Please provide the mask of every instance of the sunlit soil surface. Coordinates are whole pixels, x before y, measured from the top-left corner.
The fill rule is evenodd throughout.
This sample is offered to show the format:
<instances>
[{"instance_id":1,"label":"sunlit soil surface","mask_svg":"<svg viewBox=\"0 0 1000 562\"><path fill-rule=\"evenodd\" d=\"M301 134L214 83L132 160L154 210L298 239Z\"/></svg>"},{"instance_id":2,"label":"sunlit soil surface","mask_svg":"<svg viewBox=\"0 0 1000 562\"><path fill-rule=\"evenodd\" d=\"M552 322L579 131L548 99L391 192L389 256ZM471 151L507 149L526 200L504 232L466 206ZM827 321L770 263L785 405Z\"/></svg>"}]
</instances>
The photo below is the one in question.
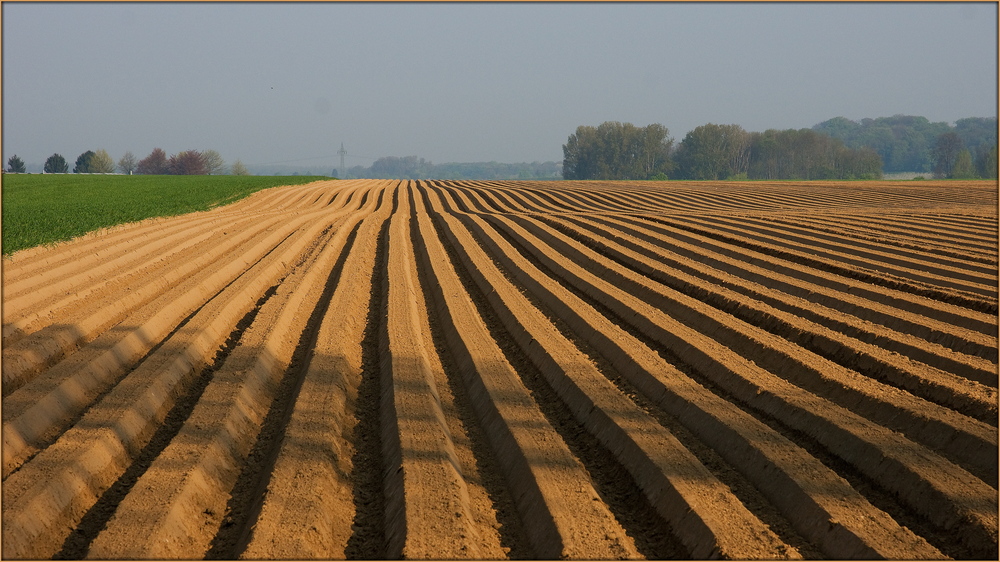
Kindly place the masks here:
<instances>
[{"instance_id":1,"label":"sunlit soil surface","mask_svg":"<svg viewBox=\"0 0 1000 562\"><path fill-rule=\"evenodd\" d=\"M984 182L715 183L651 182L487 182L350 180L274 188L215 210L125 225L50 247L24 250L3 261L3 556L7 558L423 558L446 559L788 558L997 559L997 185Z\"/></svg>"}]
</instances>

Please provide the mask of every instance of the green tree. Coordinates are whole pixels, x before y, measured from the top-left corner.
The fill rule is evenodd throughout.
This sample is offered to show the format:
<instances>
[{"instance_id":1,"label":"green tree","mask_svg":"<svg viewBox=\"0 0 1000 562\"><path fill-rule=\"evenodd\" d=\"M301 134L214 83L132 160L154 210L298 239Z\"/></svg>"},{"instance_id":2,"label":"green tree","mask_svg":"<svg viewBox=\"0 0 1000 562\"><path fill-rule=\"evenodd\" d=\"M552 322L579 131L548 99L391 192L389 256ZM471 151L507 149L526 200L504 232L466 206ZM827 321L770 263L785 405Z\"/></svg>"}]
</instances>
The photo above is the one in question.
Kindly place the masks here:
<instances>
[{"instance_id":1,"label":"green tree","mask_svg":"<svg viewBox=\"0 0 1000 562\"><path fill-rule=\"evenodd\" d=\"M673 140L668 138L669 130L658 123L640 128L629 123L605 122L597 127L580 126L563 147L564 157L562 170L564 179L603 179L607 180L646 179L662 174L669 174L674 167L670 156Z\"/></svg>"},{"instance_id":2,"label":"green tree","mask_svg":"<svg viewBox=\"0 0 1000 562\"><path fill-rule=\"evenodd\" d=\"M750 163L748 177L755 179L777 179L779 175L778 163L779 149L777 137L778 130L770 129L763 132L751 132L750 137Z\"/></svg>"},{"instance_id":3,"label":"green tree","mask_svg":"<svg viewBox=\"0 0 1000 562\"><path fill-rule=\"evenodd\" d=\"M642 163L641 174L644 179L651 179L664 177L673 170L674 166L671 156L673 141L669 136L669 130L664 126L658 123L652 123L641 129L641 134L643 138L642 147Z\"/></svg>"},{"instance_id":4,"label":"green tree","mask_svg":"<svg viewBox=\"0 0 1000 562\"><path fill-rule=\"evenodd\" d=\"M696 128L686 135L674 156L677 167L678 177L699 180L714 179L725 179L747 173L750 150L750 138L748 133L738 125L718 125L710 123Z\"/></svg>"},{"instance_id":5,"label":"green tree","mask_svg":"<svg viewBox=\"0 0 1000 562\"><path fill-rule=\"evenodd\" d=\"M137 162L135 157L131 151L127 151L118 162L117 167L122 174L130 175L136 170Z\"/></svg>"},{"instance_id":6,"label":"green tree","mask_svg":"<svg viewBox=\"0 0 1000 562\"><path fill-rule=\"evenodd\" d=\"M8 160L8 167L7 171L14 173L24 173L26 170L25 165L21 158L16 155L12 155Z\"/></svg>"},{"instance_id":7,"label":"green tree","mask_svg":"<svg viewBox=\"0 0 1000 562\"><path fill-rule=\"evenodd\" d=\"M954 166L952 170L951 177L955 179L971 179L976 177L975 169L973 163L971 152L967 149L962 149L957 155Z\"/></svg>"},{"instance_id":8,"label":"green tree","mask_svg":"<svg viewBox=\"0 0 1000 562\"><path fill-rule=\"evenodd\" d=\"M954 131L962 140L963 146L969 149L971 154L975 154L979 147L985 145L987 148L997 143L997 133L998 121L996 117L988 118L972 117L961 119L955 121Z\"/></svg>"},{"instance_id":9,"label":"green tree","mask_svg":"<svg viewBox=\"0 0 1000 562\"><path fill-rule=\"evenodd\" d=\"M845 142L855 136L860 128L860 124L844 117L840 116L828 120L814 126L813 129L826 134L832 137L841 139Z\"/></svg>"},{"instance_id":10,"label":"green tree","mask_svg":"<svg viewBox=\"0 0 1000 562\"><path fill-rule=\"evenodd\" d=\"M592 179L597 177L597 164L600 158L596 128L592 126L579 126L574 134L571 134L563 148L564 155L563 166L563 179Z\"/></svg>"},{"instance_id":11,"label":"green tree","mask_svg":"<svg viewBox=\"0 0 1000 562\"><path fill-rule=\"evenodd\" d=\"M985 179L998 179L998 157L997 144L994 143L991 147L981 144L977 152L976 165L978 176Z\"/></svg>"},{"instance_id":12,"label":"green tree","mask_svg":"<svg viewBox=\"0 0 1000 562\"><path fill-rule=\"evenodd\" d=\"M105 149L100 149L94 153L89 162L89 171L92 173L113 173L115 170L115 165L112 159Z\"/></svg>"},{"instance_id":13,"label":"green tree","mask_svg":"<svg viewBox=\"0 0 1000 562\"><path fill-rule=\"evenodd\" d=\"M225 162L219 153L214 150L209 149L200 153L205 164L208 175L216 175L224 173L226 167Z\"/></svg>"},{"instance_id":14,"label":"green tree","mask_svg":"<svg viewBox=\"0 0 1000 562\"><path fill-rule=\"evenodd\" d=\"M935 164L934 171L935 178L947 178L952 177L953 171L959 154L964 148L963 143L959 135L954 132L948 132L940 135L935 144L932 152Z\"/></svg>"},{"instance_id":15,"label":"green tree","mask_svg":"<svg viewBox=\"0 0 1000 562\"><path fill-rule=\"evenodd\" d=\"M47 159L42 170L46 173L68 173L69 170L68 165L65 159L62 155L55 153Z\"/></svg>"},{"instance_id":16,"label":"green tree","mask_svg":"<svg viewBox=\"0 0 1000 562\"><path fill-rule=\"evenodd\" d=\"M877 152L870 148L854 149L844 146L843 142L812 129L790 129L781 131L772 129L764 132L750 134L750 158L748 177L756 179L875 179L881 177L882 160Z\"/></svg>"},{"instance_id":17,"label":"green tree","mask_svg":"<svg viewBox=\"0 0 1000 562\"><path fill-rule=\"evenodd\" d=\"M884 169L889 172L912 171L930 171L934 166L931 150L938 136L951 130L950 126L945 122L932 123L922 116L895 115L891 117L868 118L855 122L840 117L818 124L812 128L818 132L822 132L842 141L849 148L858 149L866 147L876 150L884 163Z\"/></svg>"},{"instance_id":18,"label":"green tree","mask_svg":"<svg viewBox=\"0 0 1000 562\"><path fill-rule=\"evenodd\" d=\"M73 172L76 173L90 173L90 162L95 153L89 150L80 155L77 159L75 165Z\"/></svg>"},{"instance_id":19,"label":"green tree","mask_svg":"<svg viewBox=\"0 0 1000 562\"><path fill-rule=\"evenodd\" d=\"M837 150L835 158L836 179L851 179L868 180L881 179L883 163L881 157L878 152L871 148L865 147L854 149L841 145Z\"/></svg>"}]
</instances>

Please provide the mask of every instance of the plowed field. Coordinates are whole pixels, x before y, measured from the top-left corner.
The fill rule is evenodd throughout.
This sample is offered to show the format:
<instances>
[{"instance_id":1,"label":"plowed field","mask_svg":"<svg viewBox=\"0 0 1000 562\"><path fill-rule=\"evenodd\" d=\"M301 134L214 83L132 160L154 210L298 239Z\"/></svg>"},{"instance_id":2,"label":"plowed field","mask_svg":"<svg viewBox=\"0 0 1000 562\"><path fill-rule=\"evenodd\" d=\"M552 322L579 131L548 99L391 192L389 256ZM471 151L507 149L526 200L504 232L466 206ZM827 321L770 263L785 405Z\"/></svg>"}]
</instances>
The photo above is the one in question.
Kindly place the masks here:
<instances>
[{"instance_id":1,"label":"plowed field","mask_svg":"<svg viewBox=\"0 0 1000 562\"><path fill-rule=\"evenodd\" d=\"M987 558L998 557L997 188L987 183L781 183L469 182L350 180L270 189L220 209L116 227L49 248L26 249L3 261L2 550L9 558L707 558Z\"/></svg>"}]
</instances>

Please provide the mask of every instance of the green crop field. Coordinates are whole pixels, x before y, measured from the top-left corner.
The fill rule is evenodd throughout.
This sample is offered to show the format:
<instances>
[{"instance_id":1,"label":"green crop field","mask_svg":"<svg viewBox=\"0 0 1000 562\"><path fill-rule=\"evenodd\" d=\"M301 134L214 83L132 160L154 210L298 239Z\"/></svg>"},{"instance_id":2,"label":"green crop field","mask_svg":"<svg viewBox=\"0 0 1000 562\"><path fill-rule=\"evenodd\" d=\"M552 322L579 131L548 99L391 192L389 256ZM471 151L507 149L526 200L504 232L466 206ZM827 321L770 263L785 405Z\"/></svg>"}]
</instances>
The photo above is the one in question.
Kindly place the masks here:
<instances>
[{"instance_id":1,"label":"green crop field","mask_svg":"<svg viewBox=\"0 0 1000 562\"><path fill-rule=\"evenodd\" d=\"M2 254L7 255L22 249L69 239L104 227L156 217L170 216L207 209L233 202L260 190L276 186L301 184L329 178L316 176L163 176L4 174L2 182Z\"/></svg>"}]
</instances>

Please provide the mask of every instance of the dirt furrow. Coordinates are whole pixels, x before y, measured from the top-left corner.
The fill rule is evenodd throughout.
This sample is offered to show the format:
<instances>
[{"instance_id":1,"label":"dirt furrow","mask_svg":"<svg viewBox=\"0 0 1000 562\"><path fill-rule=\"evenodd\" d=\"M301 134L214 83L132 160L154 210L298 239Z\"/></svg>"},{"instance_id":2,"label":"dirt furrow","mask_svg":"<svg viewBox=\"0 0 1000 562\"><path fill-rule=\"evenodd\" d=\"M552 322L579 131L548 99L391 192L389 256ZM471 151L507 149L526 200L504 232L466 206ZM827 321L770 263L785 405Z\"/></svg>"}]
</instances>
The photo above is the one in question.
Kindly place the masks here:
<instances>
[{"instance_id":1,"label":"dirt furrow","mask_svg":"<svg viewBox=\"0 0 1000 562\"><path fill-rule=\"evenodd\" d=\"M470 217L469 222L490 246L491 255L499 260L531 290L547 299L561 317L575 323L579 333L626 372L637 388L641 388L725 456L776 504L801 533L834 557L855 557L883 548L888 552L916 554L932 558L938 555L937 551L901 529L896 528L895 523L869 505L841 479L824 469L813 459L777 434L767 437L771 430L700 387L598 314L584 312L590 307L552 283L539 282L546 277L537 271L501 238L491 238L483 221ZM886 535L896 537L894 542L887 542ZM835 502L827 495L834 489ZM828 525L828 521L837 521L837 525Z\"/></svg>"},{"instance_id":2,"label":"dirt furrow","mask_svg":"<svg viewBox=\"0 0 1000 562\"><path fill-rule=\"evenodd\" d=\"M496 188L495 184L487 183L465 188L470 191L476 193L488 192L494 196L494 200L489 202L482 202L485 204L491 206L497 211L521 213L526 212L535 212L534 206L526 205L517 201L505 190Z\"/></svg>"},{"instance_id":3,"label":"dirt furrow","mask_svg":"<svg viewBox=\"0 0 1000 562\"><path fill-rule=\"evenodd\" d=\"M976 214L955 214L927 213L923 225L940 225L940 227L966 232L977 232L983 236L995 235L998 230L998 226L995 215L996 209L990 208Z\"/></svg>"},{"instance_id":4,"label":"dirt furrow","mask_svg":"<svg viewBox=\"0 0 1000 562\"><path fill-rule=\"evenodd\" d=\"M601 210L591 199L577 198L573 207L567 206L564 193L556 190L545 191L512 187L510 191L522 200L531 213L545 212L550 213L560 213L569 211L578 212L600 212ZM496 193L501 190L493 190L492 193Z\"/></svg>"},{"instance_id":5,"label":"dirt furrow","mask_svg":"<svg viewBox=\"0 0 1000 562\"><path fill-rule=\"evenodd\" d=\"M322 230L331 226L321 221L313 221L296 240L287 235L276 248L269 251L245 273L239 275L173 335L86 413L77 424L5 481L4 530L4 553L16 557L31 557L53 552L59 536L72 528L97 498L124 470L179 396L184 393L195 373L208 362L209 354L223 342L237 318L253 306L253 300L275 285ZM38 433L40 424L38 419L21 415L22 426ZM33 417L65 418L65 407L54 412L38 410ZM17 451L5 432L5 456ZM51 507L38 512L39 505Z\"/></svg>"},{"instance_id":6,"label":"dirt furrow","mask_svg":"<svg viewBox=\"0 0 1000 562\"><path fill-rule=\"evenodd\" d=\"M998 553L996 188L987 182L590 182L333 180L266 190L209 211L112 227L52 246L25 250L4 259L2 555L7 558L327 559L688 558L994 559Z\"/></svg>"},{"instance_id":7,"label":"dirt furrow","mask_svg":"<svg viewBox=\"0 0 1000 562\"><path fill-rule=\"evenodd\" d=\"M956 340L953 335L937 334L934 330L942 328L953 330L953 325L935 322L936 328L929 330L926 321L905 312L898 311L887 317L881 310L882 306L874 307L857 298L855 294L925 314L951 322L969 323L976 314L961 310L958 317L944 311L949 308L960 310L950 306L925 301L926 305L920 302L922 298L903 295L896 291L875 292L847 277L839 283L842 288L835 297L824 296L828 291L827 275L820 276L815 272L803 275L802 267L785 261L732 246L727 246L707 238L653 224L649 226L670 236L674 241L687 239L696 245L693 256L703 253L706 243L715 246L731 261L764 272L761 282L770 285L774 271L773 262L781 266L780 272L794 276L781 278L793 280L797 276L809 281L814 279L823 282L786 287L785 291L812 300L819 296L821 304L841 308L846 301L852 303L848 310L864 320L879 322L892 328L912 333L923 339L949 344L955 349L964 353L971 353L995 360L996 354L995 323L993 319L982 321L977 319L978 324L973 324L989 335L982 344L970 342L970 335L974 340L981 337L966 333ZM996 379L991 363L985 365L989 372L984 380ZM594 217L595 220L615 220L609 217ZM760 263L761 267L748 265ZM891 294L900 294L894 299ZM929 311L927 305L934 307Z\"/></svg>"},{"instance_id":8,"label":"dirt furrow","mask_svg":"<svg viewBox=\"0 0 1000 562\"><path fill-rule=\"evenodd\" d=\"M721 240L704 233L691 231L657 218L633 217L634 222L658 235L665 235L669 241L679 240L717 254L753 265L765 271L773 271L777 279L789 278L793 281L783 285L783 290L792 294L803 291L807 298L833 308L841 307L845 312L902 331L910 331L919 337L940 343L958 351L978 355L986 351L985 357L995 356L997 344L996 334L997 316L892 288L876 286L855 278L848 272L830 274L809 264L803 265L793 260L767 253L765 249L740 244L738 240ZM906 315L887 314L875 308L851 302L851 295L911 313ZM941 322L941 336L923 326L919 316L930 318ZM839 295L832 300L823 292L812 287L826 287L848 297ZM806 281L805 289L793 289L794 280ZM975 348L964 351L964 341L974 342ZM960 339L957 343L950 341L952 333ZM843 309L843 302L852 304L848 309ZM603 216L594 220L605 220Z\"/></svg>"},{"instance_id":9,"label":"dirt furrow","mask_svg":"<svg viewBox=\"0 0 1000 562\"><path fill-rule=\"evenodd\" d=\"M636 556L635 547L599 497L585 469L573 455L536 405L535 400L496 342L458 276L436 243L427 244L445 308L442 312L448 341L457 364L465 375L469 396L504 471L519 511L535 557L551 559L560 558L600 558L613 559ZM486 257L477 246L470 247L463 244L461 228L456 232L452 223L443 232L462 259L462 268L470 274ZM431 241L431 226L424 221L420 226L424 236ZM465 251L473 252L481 258L475 262L471 261Z\"/></svg>"},{"instance_id":10,"label":"dirt furrow","mask_svg":"<svg viewBox=\"0 0 1000 562\"><path fill-rule=\"evenodd\" d=\"M355 428L353 415L362 373L362 342L369 315L370 287L380 281L373 278L383 225L390 213L392 194L387 188L378 197L380 204L358 226L357 234L344 263L340 277L330 289L332 294L319 323L307 364L299 366L304 372L301 385L282 433L272 471L266 477L266 491L260 490L262 504L257 518L247 522L254 527L242 553L237 544L226 554L252 559L287 557L297 558L342 559L347 557L355 510L353 495L354 443L349 439Z\"/></svg>"},{"instance_id":11,"label":"dirt furrow","mask_svg":"<svg viewBox=\"0 0 1000 562\"><path fill-rule=\"evenodd\" d=\"M94 558L203 558L223 521L230 492L257 436L279 384L291 364L295 345L305 330L312 311L321 305L322 293L358 223L370 210L364 209L333 225L329 233L320 238L318 250L299 263L277 288L276 293L264 306L231 355L215 374L179 433L138 480L133 493L125 497L107 526L91 545L88 556Z\"/></svg>"},{"instance_id":12,"label":"dirt furrow","mask_svg":"<svg viewBox=\"0 0 1000 562\"><path fill-rule=\"evenodd\" d=\"M701 263L692 262L663 250L640 254L579 225L591 223L576 218L571 226L557 220L549 220L562 234L570 236L628 268L784 338L863 374L996 425L997 399L996 389L974 381L995 381L996 364L938 349L946 358L926 350L933 345L925 341L872 332L849 317L830 310L826 314L837 318L833 329L808 320L817 311L815 306L775 294L766 287L747 283L738 277L727 275ZM947 371L885 352L883 348L867 342L872 340L951 370ZM744 290L737 292L728 288L733 286ZM771 302L782 309L771 307ZM657 260L648 260L652 254Z\"/></svg>"},{"instance_id":13,"label":"dirt furrow","mask_svg":"<svg viewBox=\"0 0 1000 562\"><path fill-rule=\"evenodd\" d=\"M752 263L717 253L704 245L697 246L673 237L667 247L661 237L637 224L605 218L599 221L577 217L566 217L572 226L562 232L569 234L578 229L584 229L618 243L642 256L630 261L649 265L637 267L658 269L661 263L703 279L708 283L731 289L808 320L821 324L834 331L903 355L945 371L992 387L996 386L996 356L995 339L981 334L943 334L944 330L956 331L953 326L891 307L830 287L795 278ZM965 352L960 352L935 342L944 339Z\"/></svg>"},{"instance_id":14,"label":"dirt furrow","mask_svg":"<svg viewBox=\"0 0 1000 562\"><path fill-rule=\"evenodd\" d=\"M83 415L77 423L4 481L3 555L13 558L50 558L96 500L125 470L201 367L207 364L208 358L225 340L231 329L269 287L274 286L288 268L281 258L288 259L298 255L314 238L286 244L284 251L260 262L202 310L155 353L144 361ZM5 460L12 463L29 455L36 446L34 440L15 442L8 437L22 437L5 432ZM48 410L35 411L19 418L17 427L39 432L39 424L32 417L48 416L56 424L72 413L49 406L58 412L55 416Z\"/></svg>"},{"instance_id":15,"label":"dirt furrow","mask_svg":"<svg viewBox=\"0 0 1000 562\"><path fill-rule=\"evenodd\" d=\"M29 277L21 282L6 283L7 297L5 304L5 325L18 316L18 311L32 305L36 308L44 300L52 295L71 294L77 299L87 298L90 292L105 287L109 274L122 279L132 272L139 274L148 268L171 263L172 256L206 239L240 233L251 221L270 220L277 223L278 217L242 212L220 211L200 213L158 221L160 228L153 234L127 237L104 251L78 257L61 267L47 268L42 288L37 277ZM340 190L334 196L343 199L353 195L353 190ZM126 233L145 230L137 227L125 230ZM23 287L24 294L18 295L18 287ZM61 270L66 270L66 275L60 276ZM51 311L54 305L47 305Z\"/></svg>"},{"instance_id":16,"label":"dirt furrow","mask_svg":"<svg viewBox=\"0 0 1000 562\"><path fill-rule=\"evenodd\" d=\"M497 212L506 212L506 209L495 207L487 207L484 201L478 199L476 200L477 208L467 208L471 212L494 213ZM449 184L453 189L460 190L463 192L475 192L479 186L477 182L450 182Z\"/></svg>"},{"instance_id":17,"label":"dirt furrow","mask_svg":"<svg viewBox=\"0 0 1000 562\"><path fill-rule=\"evenodd\" d=\"M4 398L3 425L3 455L5 476L84 409L94 398L107 390L124 369L140 358L177 326L192 307L196 308L211 298L215 298L229 286L291 237L296 238L292 248L300 248L330 224L319 221L309 222L308 215L275 232L256 246L213 272L212 276L176 299L174 304L163 306L151 318L134 327L124 327L103 351L96 340L91 345L96 353L83 365L69 363L64 367L57 365L48 373ZM292 254L286 252L277 254L287 261ZM295 230L308 223L308 229Z\"/></svg>"},{"instance_id":18,"label":"dirt furrow","mask_svg":"<svg viewBox=\"0 0 1000 562\"><path fill-rule=\"evenodd\" d=\"M104 299L93 295L73 295L68 306L52 311L43 310L25 318L25 324L13 323L26 329L25 337L11 342L5 341L3 356L3 394L7 395L21 387L44 368L52 366L69 352L92 340L110 327L133 319L166 293L183 295L166 307L159 303L151 305L157 311L167 308L178 315L201 301L214 289L218 289L228 279L209 266L233 255L240 256L253 243L261 244L273 224L263 223L255 228L229 238L221 245L218 239L210 240L207 248L194 248L175 257L181 263L172 262L165 264L163 270L129 280L112 278L103 284ZM44 321L48 324L31 334L32 322Z\"/></svg>"},{"instance_id":19,"label":"dirt furrow","mask_svg":"<svg viewBox=\"0 0 1000 562\"><path fill-rule=\"evenodd\" d=\"M430 332L422 290L418 282L410 235L410 200L407 188L398 192L398 204L390 222L388 266L392 273L387 292L387 319L381 334L382 407L384 480L386 508L386 557L424 558L493 557L499 554L499 541L493 531L495 549L481 549L481 531L473 518L468 488L461 471L454 444L442 407L436 381L444 379L443 368L431 342L424 339Z\"/></svg>"},{"instance_id":20,"label":"dirt furrow","mask_svg":"<svg viewBox=\"0 0 1000 562\"><path fill-rule=\"evenodd\" d=\"M995 229L984 230L969 224L957 224L937 219L933 216L915 216L909 213L867 214L832 216L827 224L845 228L853 228L878 232L884 232L915 239L928 239L940 242L961 243L968 243L987 249L991 247L988 240L989 235L997 233ZM822 224L816 217L808 217L809 220Z\"/></svg>"},{"instance_id":21,"label":"dirt furrow","mask_svg":"<svg viewBox=\"0 0 1000 562\"><path fill-rule=\"evenodd\" d=\"M863 240L873 243L875 247L896 246L909 250L922 251L955 259L972 261L997 266L997 251L995 237L973 236L956 236L943 230L917 229L910 225L901 228L898 223L894 223L889 215L872 218L872 222L863 222L856 217L833 219L799 215L776 218L775 222L785 224L806 225L815 230Z\"/></svg>"},{"instance_id":22,"label":"dirt furrow","mask_svg":"<svg viewBox=\"0 0 1000 562\"><path fill-rule=\"evenodd\" d=\"M58 279L60 270L74 272L73 264L91 265L121 252L115 248L127 248L128 241L135 245L149 244L156 241L159 237L220 219L211 215L190 214L180 221L176 218L157 218L113 227L84 235L73 240L71 244L65 242L49 246L41 246L20 251L4 258L4 284L12 287L12 296L31 287L24 281L41 272Z\"/></svg>"},{"instance_id":23,"label":"dirt furrow","mask_svg":"<svg viewBox=\"0 0 1000 562\"><path fill-rule=\"evenodd\" d=\"M552 387L581 423L607 448L615 455L640 486L657 511L683 540L692 557L758 558L797 557L795 550L782 542L754 516L674 437L620 392L533 306L486 261L480 260L473 274L481 288L493 287L489 298L506 326ZM467 237L468 233L457 233L455 237Z\"/></svg>"},{"instance_id":24,"label":"dirt furrow","mask_svg":"<svg viewBox=\"0 0 1000 562\"><path fill-rule=\"evenodd\" d=\"M859 256L867 260L898 265L926 272L935 272L950 278L961 278L976 282L995 280L996 268L962 259L957 259L927 253L923 251L898 248L870 242L860 238L829 232L825 228L809 227L801 221L787 221L778 216L777 220L763 220L756 218L743 218L740 222L741 228L766 233L769 237L784 240L788 240L800 245L807 245L811 248L827 248L846 254Z\"/></svg>"},{"instance_id":25,"label":"dirt furrow","mask_svg":"<svg viewBox=\"0 0 1000 562\"><path fill-rule=\"evenodd\" d=\"M680 222L688 228L738 240L746 240L755 245L766 248L780 256L788 255L809 263L821 263L834 270L844 270L874 281L889 285L913 286L915 290L924 292L940 300L950 299L958 304L983 310L996 307L996 279L985 275L968 274L960 270L919 263L920 269L910 260L900 260L880 253L867 255L863 251L848 252L849 248L835 247L829 250L830 245L813 238L802 241L791 235L776 236L744 224L724 224L701 217L684 217ZM796 248L809 247L808 253Z\"/></svg>"},{"instance_id":26,"label":"dirt furrow","mask_svg":"<svg viewBox=\"0 0 1000 562\"><path fill-rule=\"evenodd\" d=\"M563 235L525 217L518 222L561 254L582 265L590 272L637 296L646 302L695 326L704 326L721 343L753 358L757 364L803 387L939 451L962 465L987 482L996 481L996 427L995 390L983 387L963 386L943 373L936 374L926 370L910 372L910 365L888 363L875 374L906 389L916 388L944 402L953 401L992 421L993 425L971 419L892 387L885 386L809 353L779 338L769 337L759 327L787 322L784 331L822 349L845 346L854 360L869 350L857 342L852 342L760 303L756 303L718 287L704 288L701 283L679 272L670 272L671 285L678 284L695 298L746 321L726 323L724 314L716 314L712 308L682 298L647 280L647 272L636 273L613 264L604 265L596 253L575 244ZM868 373L877 368L870 365L878 355L869 353ZM700 307L700 315L689 316L683 311ZM718 323L699 321L713 315Z\"/></svg>"},{"instance_id":27,"label":"dirt furrow","mask_svg":"<svg viewBox=\"0 0 1000 562\"><path fill-rule=\"evenodd\" d=\"M44 325L47 318L66 316L67 310L94 307L97 302L132 291L150 271L160 270L168 273L178 256L194 254L216 244L214 237L232 232L240 232L252 225L250 218L240 223L230 223L230 229L222 227L206 228L202 225L193 226L190 233L182 232L184 239L168 241L161 251L156 248L138 248L122 259L108 259L96 267L88 268L87 274L60 281L54 280L47 275L43 278L33 277L28 280L35 289L5 301L3 335L5 346L12 344L19 338L34 332Z\"/></svg>"},{"instance_id":28,"label":"dirt furrow","mask_svg":"<svg viewBox=\"0 0 1000 562\"><path fill-rule=\"evenodd\" d=\"M200 242L203 238L212 235L214 225L223 221L215 217L192 218L186 221L163 221L155 236L148 232L124 238L119 242L88 254L63 261L60 265L44 267L46 283L40 286L38 278L28 272L16 279L13 275L5 275L4 285L5 293L5 320L25 308L57 293L66 293L79 286L103 278L110 272L114 272L132 262L140 260L147 256L161 257L164 252L177 251Z\"/></svg>"},{"instance_id":29,"label":"dirt furrow","mask_svg":"<svg viewBox=\"0 0 1000 562\"><path fill-rule=\"evenodd\" d=\"M119 258L109 257L106 265L111 268L88 289L78 286L49 285L47 276L33 277L33 282L47 287L45 292L68 293L57 302L50 301L13 320L5 315L4 358L4 395L8 394L41 368L52 364L69 350L91 339L106 328L119 322L128 314L168 290L173 290L188 277L207 274L206 266L230 255L240 255L239 245L244 244L282 223L280 218L263 220L242 218L240 223L223 226L203 244L169 255L150 256L154 264L147 269L139 271L129 269ZM9 337L12 330L22 337L31 333L29 340L19 341L20 337ZM247 229L244 220L252 220L253 228ZM183 217L177 217L176 222L186 222ZM218 244L223 239L229 246ZM130 246L126 240L122 245Z\"/></svg>"},{"instance_id":30,"label":"dirt furrow","mask_svg":"<svg viewBox=\"0 0 1000 562\"><path fill-rule=\"evenodd\" d=\"M29 276L70 262L84 264L93 259L105 260L119 251L114 248L123 248L123 242L139 243L147 239L157 239L173 229L199 223L209 222L252 211L274 199L288 196L288 188L280 189L273 188L259 192L231 205L210 210L167 218L153 218L134 223L128 223L89 233L67 242L23 250L12 255L4 257L4 283L13 282L25 276ZM307 185L313 189L323 185L324 181ZM271 211L279 207L270 206Z\"/></svg>"},{"instance_id":31,"label":"dirt furrow","mask_svg":"<svg viewBox=\"0 0 1000 562\"><path fill-rule=\"evenodd\" d=\"M926 449L881 426L790 384L715 341L695 352L697 342L706 340L690 327L694 325L718 338L728 331L712 313L683 316L683 324L656 310L636 315L647 305L624 294L607 282L577 266L558 262L535 242L527 244L546 265L557 268L567 280L627 316L651 336L667 345L682 358L694 353L710 359L715 365L702 367L698 370L716 370L725 363L742 381L728 381L749 404L757 404L770 414L812 436L860 470L895 492L914 509L944 529L960 527L959 532L970 548L983 552L996 549L996 517L995 498L990 499L989 486ZM527 233L517 231L510 229L511 235L525 243ZM758 346L758 351L767 351L779 341ZM992 436L969 432L970 437L988 440ZM753 337L765 342L772 339L762 333ZM700 362L692 355L684 361L694 365Z\"/></svg>"}]
</instances>

